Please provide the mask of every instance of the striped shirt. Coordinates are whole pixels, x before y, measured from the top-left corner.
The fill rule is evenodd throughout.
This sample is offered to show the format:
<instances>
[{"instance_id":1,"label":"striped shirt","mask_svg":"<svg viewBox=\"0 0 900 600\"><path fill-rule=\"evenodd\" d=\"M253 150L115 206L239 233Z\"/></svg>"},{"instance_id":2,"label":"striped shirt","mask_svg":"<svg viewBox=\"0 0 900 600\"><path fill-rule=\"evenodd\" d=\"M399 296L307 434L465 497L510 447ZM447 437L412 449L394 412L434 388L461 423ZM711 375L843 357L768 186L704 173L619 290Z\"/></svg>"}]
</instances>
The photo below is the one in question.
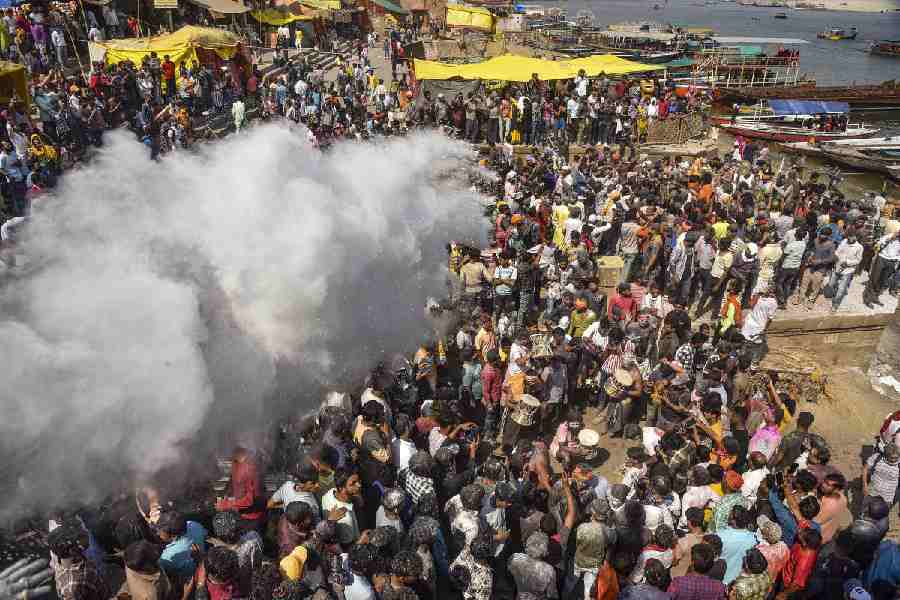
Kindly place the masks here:
<instances>
[{"instance_id":1,"label":"striped shirt","mask_svg":"<svg viewBox=\"0 0 900 600\"><path fill-rule=\"evenodd\" d=\"M896 464L890 465L880 453L875 453L866 461L866 465L869 470L869 477L868 494L871 496L877 496L883 498L890 506L893 502L900 477L900 465Z\"/></svg>"}]
</instances>

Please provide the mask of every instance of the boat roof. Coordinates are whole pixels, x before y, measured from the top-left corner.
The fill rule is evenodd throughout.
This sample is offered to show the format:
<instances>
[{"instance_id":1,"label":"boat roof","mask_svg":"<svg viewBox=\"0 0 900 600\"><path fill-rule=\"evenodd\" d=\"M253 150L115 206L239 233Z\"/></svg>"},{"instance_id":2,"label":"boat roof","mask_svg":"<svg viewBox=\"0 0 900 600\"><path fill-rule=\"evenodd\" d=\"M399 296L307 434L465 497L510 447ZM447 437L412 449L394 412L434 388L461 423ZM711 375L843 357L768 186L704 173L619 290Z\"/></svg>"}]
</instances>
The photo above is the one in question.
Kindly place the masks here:
<instances>
[{"instance_id":1,"label":"boat roof","mask_svg":"<svg viewBox=\"0 0 900 600\"><path fill-rule=\"evenodd\" d=\"M849 104L845 102L802 100L773 99L768 101L768 105L775 115L809 115L839 113L845 114L849 112Z\"/></svg>"},{"instance_id":2,"label":"boat roof","mask_svg":"<svg viewBox=\"0 0 900 600\"><path fill-rule=\"evenodd\" d=\"M691 66L696 63L692 58L682 57L677 59L664 63L660 65L666 68L674 68Z\"/></svg>"}]
</instances>

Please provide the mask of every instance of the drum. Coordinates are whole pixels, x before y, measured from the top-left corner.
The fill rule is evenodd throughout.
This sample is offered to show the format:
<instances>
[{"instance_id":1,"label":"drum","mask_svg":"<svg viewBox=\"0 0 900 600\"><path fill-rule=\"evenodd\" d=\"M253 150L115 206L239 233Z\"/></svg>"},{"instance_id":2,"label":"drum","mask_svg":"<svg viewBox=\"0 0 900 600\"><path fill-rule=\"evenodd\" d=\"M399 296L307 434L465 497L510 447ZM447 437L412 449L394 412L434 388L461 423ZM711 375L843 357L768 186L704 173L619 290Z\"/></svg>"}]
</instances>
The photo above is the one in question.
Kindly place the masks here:
<instances>
[{"instance_id":1,"label":"drum","mask_svg":"<svg viewBox=\"0 0 900 600\"><path fill-rule=\"evenodd\" d=\"M599 454L599 448L600 436L598 432L592 429L582 429L578 435L578 439L580 450L580 459L587 462L591 462L597 458Z\"/></svg>"},{"instance_id":2,"label":"drum","mask_svg":"<svg viewBox=\"0 0 900 600\"><path fill-rule=\"evenodd\" d=\"M624 369L616 369L613 375L608 377L604 385L604 390L610 400L616 399L628 390L633 384L633 378L631 374Z\"/></svg>"},{"instance_id":3,"label":"drum","mask_svg":"<svg viewBox=\"0 0 900 600\"><path fill-rule=\"evenodd\" d=\"M530 354L531 358L546 358L552 356L553 353L552 348L552 334L539 333L530 335L531 345L531 350Z\"/></svg>"},{"instance_id":4,"label":"drum","mask_svg":"<svg viewBox=\"0 0 900 600\"><path fill-rule=\"evenodd\" d=\"M512 420L521 426L526 427L533 425L535 420L535 416L540 408L541 404L539 399L529 394L521 394L519 403L514 406L511 416Z\"/></svg>"},{"instance_id":5,"label":"drum","mask_svg":"<svg viewBox=\"0 0 900 600\"><path fill-rule=\"evenodd\" d=\"M578 435L578 440L580 445L585 448L591 448L596 446L599 444L600 438L599 433L592 429L586 428L580 431Z\"/></svg>"}]
</instances>

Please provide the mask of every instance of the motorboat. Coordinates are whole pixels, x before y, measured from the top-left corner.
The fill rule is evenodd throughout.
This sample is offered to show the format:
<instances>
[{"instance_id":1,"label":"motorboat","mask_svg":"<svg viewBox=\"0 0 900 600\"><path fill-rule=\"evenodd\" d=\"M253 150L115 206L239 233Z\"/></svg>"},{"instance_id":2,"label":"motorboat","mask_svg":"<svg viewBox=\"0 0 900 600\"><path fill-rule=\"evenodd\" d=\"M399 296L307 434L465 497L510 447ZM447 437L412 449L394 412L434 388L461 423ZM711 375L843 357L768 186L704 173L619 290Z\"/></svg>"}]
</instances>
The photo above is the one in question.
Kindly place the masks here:
<instances>
[{"instance_id":1,"label":"motorboat","mask_svg":"<svg viewBox=\"0 0 900 600\"><path fill-rule=\"evenodd\" d=\"M896 57L900 57L900 40L895 40L893 41L877 41L872 44L869 50L870 53L881 56Z\"/></svg>"},{"instance_id":2,"label":"motorboat","mask_svg":"<svg viewBox=\"0 0 900 600\"><path fill-rule=\"evenodd\" d=\"M849 124L844 128L828 130L802 126L792 126L781 124L772 124L760 122L756 124L739 124L724 126L723 129L733 135L778 142L797 142L811 139L828 141L867 138L877 134L879 129L859 124Z\"/></svg>"},{"instance_id":3,"label":"motorboat","mask_svg":"<svg viewBox=\"0 0 900 600\"><path fill-rule=\"evenodd\" d=\"M874 137L880 129L862 124L853 124L849 122L849 104L841 102L772 99L755 107L752 114L736 114L730 117L719 117L716 121L724 130L736 135L779 142L803 142L813 139L823 141L858 139Z\"/></svg>"},{"instance_id":4,"label":"motorboat","mask_svg":"<svg viewBox=\"0 0 900 600\"><path fill-rule=\"evenodd\" d=\"M833 28L827 31L824 31L817 33L817 38L822 39L828 39L833 41L850 40L855 40L859 32L855 26L848 30L841 28Z\"/></svg>"},{"instance_id":5,"label":"motorboat","mask_svg":"<svg viewBox=\"0 0 900 600\"><path fill-rule=\"evenodd\" d=\"M773 18L778 19L787 19L788 17L786 13L782 12L777 12L773 17Z\"/></svg>"}]
</instances>

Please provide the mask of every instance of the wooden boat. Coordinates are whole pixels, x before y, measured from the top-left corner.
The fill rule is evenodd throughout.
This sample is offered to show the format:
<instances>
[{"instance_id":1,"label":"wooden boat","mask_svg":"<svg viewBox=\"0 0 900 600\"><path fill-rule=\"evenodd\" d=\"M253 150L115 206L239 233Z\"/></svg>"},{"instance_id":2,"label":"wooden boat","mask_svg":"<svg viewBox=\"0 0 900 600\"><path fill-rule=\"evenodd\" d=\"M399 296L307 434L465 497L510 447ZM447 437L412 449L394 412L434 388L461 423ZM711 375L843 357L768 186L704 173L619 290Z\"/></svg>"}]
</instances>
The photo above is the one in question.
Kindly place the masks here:
<instances>
[{"instance_id":1,"label":"wooden boat","mask_svg":"<svg viewBox=\"0 0 900 600\"><path fill-rule=\"evenodd\" d=\"M778 19L786 19L788 18L787 14L783 12L779 12L774 15L773 18Z\"/></svg>"},{"instance_id":2,"label":"wooden boat","mask_svg":"<svg viewBox=\"0 0 900 600\"><path fill-rule=\"evenodd\" d=\"M873 149L866 146L855 146L845 145L839 142L812 143L806 142L781 143L777 146L785 152L809 156L856 170L879 173L895 178L900 174L900 158L894 158L887 156L879 149ZM900 149L900 143L894 143L895 148Z\"/></svg>"},{"instance_id":3,"label":"wooden boat","mask_svg":"<svg viewBox=\"0 0 900 600\"><path fill-rule=\"evenodd\" d=\"M839 140L827 142L828 148L843 148L856 149L866 151L876 151L880 153L885 153L889 154L900 151L900 136L890 136L888 137L882 137L861 139Z\"/></svg>"},{"instance_id":4,"label":"wooden boat","mask_svg":"<svg viewBox=\"0 0 900 600\"><path fill-rule=\"evenodd\" d=\"M900 57L900 40L893 41L879 41L872 44L869 51L873 54L881 56Z\"/></svg>"},{"instance_id":5,"label":"wooden boat","mask_svg":"<svg viewBox=\"0 0 900 600\"><path fill-rule=\"evenodd\" d=\"M733 135L778 142L799 142L812 138L824 140L840 140L864 138L871 137L878 133L879 129L860 125L849 125L845 130L825 131L799 126L790 126L760 122L755 124L747 123L739 123L723 126L723 130Z\"/></svg>"},{"instance_id":6,"label":"wooden boat","mask_svg":"<svg viewBox=\"0 0 900 600\"><path fill-rule=\"evenodd\" d=\"M755 102L760 100L781 98L786 99L836 101L845 102L855 109L870 108L900 108L900 86L893 84L852 86L817 87L813 82L791 86L743 87L717 87L717 99L726 102Z\"/></svg>"}]
</instances>

